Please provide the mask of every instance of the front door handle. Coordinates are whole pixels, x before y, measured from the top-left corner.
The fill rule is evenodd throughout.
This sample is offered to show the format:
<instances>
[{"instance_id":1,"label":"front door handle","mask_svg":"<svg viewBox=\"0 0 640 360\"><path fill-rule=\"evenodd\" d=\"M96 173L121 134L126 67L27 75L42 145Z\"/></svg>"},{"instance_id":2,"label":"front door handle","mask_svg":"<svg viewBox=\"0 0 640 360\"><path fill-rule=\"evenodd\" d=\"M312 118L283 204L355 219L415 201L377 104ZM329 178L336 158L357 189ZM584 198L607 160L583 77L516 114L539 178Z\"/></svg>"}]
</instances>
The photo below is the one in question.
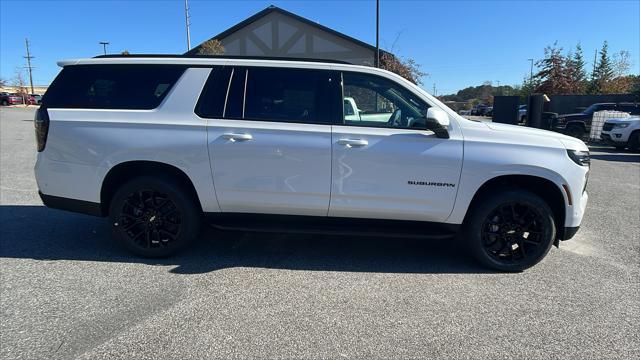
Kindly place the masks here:
<instances>
[{"instance_id":1,"label":"front door handle","mask_svg":"<svg viewBox=\"0 0 640 360\"><path fill-rule=\"evenodd\" d=\"M249 141L253 139L251 134L241 133L226 133L222 135L223 138L232 141Z\"/></svg>"},{"instance_id":2,"label":"front door handle","mask_svg":"<svg viewBox=\"0 0 640 360\"><path fill-rule=\"evenodd\" d=\"M368 141L363 139L350 139L344 138L338 140L338 144L343 145L350 148L357 147L363 147L368 145Z\"/></svg>"}]
</instances>

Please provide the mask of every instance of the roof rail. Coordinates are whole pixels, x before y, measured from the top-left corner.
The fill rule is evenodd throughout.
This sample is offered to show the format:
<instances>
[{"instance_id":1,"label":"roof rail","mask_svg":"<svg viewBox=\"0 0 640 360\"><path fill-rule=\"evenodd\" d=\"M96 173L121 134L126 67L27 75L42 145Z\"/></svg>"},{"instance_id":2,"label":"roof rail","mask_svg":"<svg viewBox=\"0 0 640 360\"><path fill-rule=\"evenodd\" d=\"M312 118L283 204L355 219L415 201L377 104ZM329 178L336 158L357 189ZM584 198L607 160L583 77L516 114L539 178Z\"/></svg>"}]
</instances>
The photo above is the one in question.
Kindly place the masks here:
<instances>
[{"instance_id":1,"label":"roof rail","mask_svg":"<svg viewBox=\"0 0 640 360\"><path fill-rule=\"evenodd\" d=\"M94 56L95 59L106 58L200 58L225 59L270 60L288 61L311 62L318 62L342 64L353 64L348 62L339 60L329 59L298 58L286 57L258 56L227 55L194 55L172 54L115 54L111 55L102 55Z\"/></svg>"}]
</instances>

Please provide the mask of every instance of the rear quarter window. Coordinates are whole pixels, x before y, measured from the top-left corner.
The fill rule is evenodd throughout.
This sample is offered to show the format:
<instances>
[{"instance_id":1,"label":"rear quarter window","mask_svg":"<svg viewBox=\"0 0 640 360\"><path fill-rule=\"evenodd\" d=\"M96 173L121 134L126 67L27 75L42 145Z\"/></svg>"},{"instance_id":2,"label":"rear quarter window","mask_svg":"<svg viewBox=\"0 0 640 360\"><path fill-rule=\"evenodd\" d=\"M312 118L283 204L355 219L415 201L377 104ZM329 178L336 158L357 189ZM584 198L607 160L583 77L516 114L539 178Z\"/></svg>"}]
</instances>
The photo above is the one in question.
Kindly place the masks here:
<instances>
[{"instance_id":1,"label":"rear quarter window","mask_svg":"<svg viewBox=\"0 0 640 360\"><path fill-rule=\"evenodd\" d=\"M53 108L119 109L153 109L159 106L170 90L185 71L185 67L170 65L76 65L65 67L54 81L42 100L44 107Z\"/></svg>"}]
</instances>

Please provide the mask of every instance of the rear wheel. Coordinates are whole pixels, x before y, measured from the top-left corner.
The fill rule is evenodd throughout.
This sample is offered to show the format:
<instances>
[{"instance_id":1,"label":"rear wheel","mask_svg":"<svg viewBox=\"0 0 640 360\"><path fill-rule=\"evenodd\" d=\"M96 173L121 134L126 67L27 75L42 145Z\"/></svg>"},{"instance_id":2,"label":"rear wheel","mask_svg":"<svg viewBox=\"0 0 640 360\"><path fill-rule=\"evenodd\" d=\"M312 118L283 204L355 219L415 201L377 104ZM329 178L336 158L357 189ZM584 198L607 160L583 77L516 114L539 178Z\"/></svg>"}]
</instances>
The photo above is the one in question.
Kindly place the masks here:
<instances>
[{"instance_id":1,"label":"rear wheel","mask_svg":"<svg viewBox=\"0 0 640 360\"><path fill-rule=\"evenodd\" d=\"M200 221L200 212L193 197L177 182L168 178L144 176L133 179L121 186L115 194L111 202L109 214L113 235L123 246L136 255L146 257L166 257L178 251L194 240L199 235Z\"/></svg>"},{"instance_id":2,"label":"rear wheel","mask_svg":"<svg viewBox=\"0 0 640 360\"><path fill-rule=\"evenodd\" d=\"M479 200L465 226L466 237L469 248L473 256L484 265L494 270L513 272L525 270L541 261L546 255L552 246L556 233L552 210L540 197L527 191L521 190L507 190L496 195L486 196Z\"/></svg>"},{"instance_id":3,"label":"rear wheel","mask_svg":"<svg viewBox=\"0 0 640 360\"><path fill-rule=\"evenodd\" d=\"M577 125L569 125L566 129L565 133L570 136L581 139L584 135L585 131L581 126Z\"/></svg>"},{"instance_id":4,"label":"rear wheel","mask_svg":"<svg viewBox=\"0 0 640 360\"><path fill-rule=\"evenodd\" d=\"M640 151L640 132L637 131L633 133L630 136L628 144L629 149L636 152Z\"/></svg>"}]
</instances>

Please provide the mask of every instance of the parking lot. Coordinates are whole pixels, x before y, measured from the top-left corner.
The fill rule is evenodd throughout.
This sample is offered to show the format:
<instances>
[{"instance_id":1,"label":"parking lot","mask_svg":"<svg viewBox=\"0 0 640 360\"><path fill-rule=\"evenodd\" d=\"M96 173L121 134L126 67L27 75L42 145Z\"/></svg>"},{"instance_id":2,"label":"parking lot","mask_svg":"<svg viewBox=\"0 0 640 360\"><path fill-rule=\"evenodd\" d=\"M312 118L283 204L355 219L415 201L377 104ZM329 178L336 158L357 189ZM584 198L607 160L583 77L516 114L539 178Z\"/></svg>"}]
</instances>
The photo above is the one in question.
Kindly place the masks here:
<instances>
[{"instance_id":1,"label":"parking lot","mask_svg":"<svg viewBox=\"0 0 640 360\"><path fill-rule=\"evenodd\" d=\"M7 359L106 358L113 359L292 358L624 358L640 358L640 155L594 147L589 187L590 201L582 227L575 238L553 249L544 261L526 272L514 274L488 272L470 260L455 242L396 239L246 233L206 230L197 245L169 260L152 261L132 257L111 241L105 219L47 209L40 202L33 173L35 150L31 109L1 108L0 249L1 322L0 357Z\"/></svg>"}]
</instances>

